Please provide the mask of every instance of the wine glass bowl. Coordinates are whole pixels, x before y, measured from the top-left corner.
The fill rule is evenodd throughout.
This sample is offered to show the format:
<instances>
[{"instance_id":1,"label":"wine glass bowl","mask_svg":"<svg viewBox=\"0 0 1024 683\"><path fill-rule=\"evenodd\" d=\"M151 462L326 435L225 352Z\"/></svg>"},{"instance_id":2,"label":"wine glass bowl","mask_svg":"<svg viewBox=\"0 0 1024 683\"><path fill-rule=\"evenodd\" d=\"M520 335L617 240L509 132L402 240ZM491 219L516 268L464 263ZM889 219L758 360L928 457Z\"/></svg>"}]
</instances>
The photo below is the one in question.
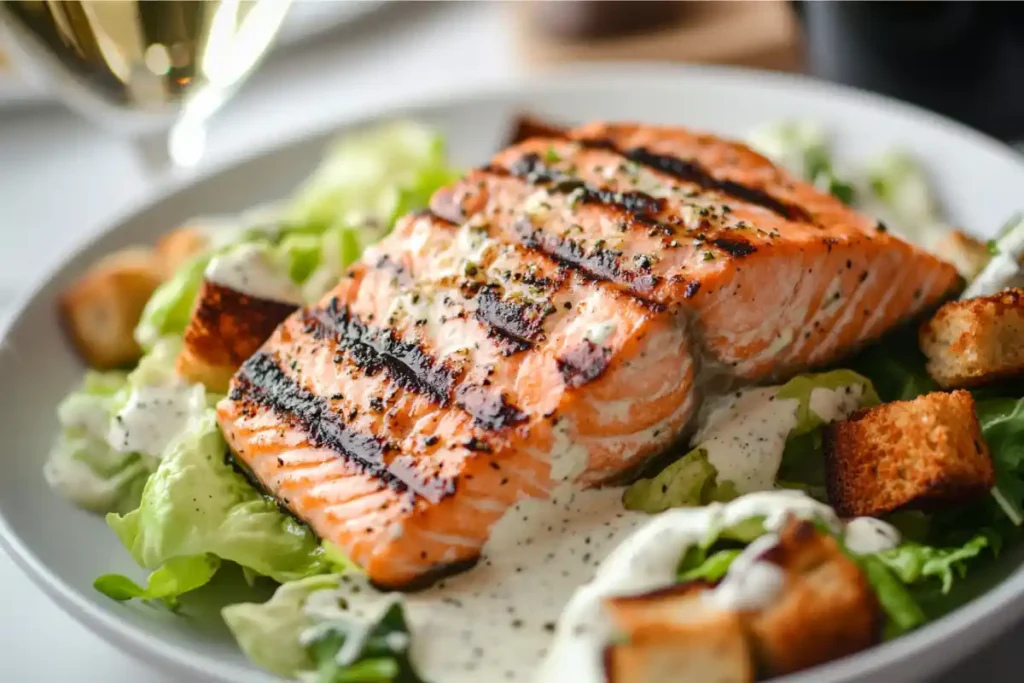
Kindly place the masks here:
<instances>
[{"instance_id":1,"label":"wine glass bowl","mask_svg":"<svg viewBox=\"0 0 1024 683\"><path fill-rule=\"evenodd\" d=\"M0 3L0 30L12 62L28 76L42 82L70 107L111 132L133 139L146 162L158 168L195 163L201 151L205 121L225 102L267 53L289 9L291 0L75 0L20 0Z\"/></svg>"}]
</instances>

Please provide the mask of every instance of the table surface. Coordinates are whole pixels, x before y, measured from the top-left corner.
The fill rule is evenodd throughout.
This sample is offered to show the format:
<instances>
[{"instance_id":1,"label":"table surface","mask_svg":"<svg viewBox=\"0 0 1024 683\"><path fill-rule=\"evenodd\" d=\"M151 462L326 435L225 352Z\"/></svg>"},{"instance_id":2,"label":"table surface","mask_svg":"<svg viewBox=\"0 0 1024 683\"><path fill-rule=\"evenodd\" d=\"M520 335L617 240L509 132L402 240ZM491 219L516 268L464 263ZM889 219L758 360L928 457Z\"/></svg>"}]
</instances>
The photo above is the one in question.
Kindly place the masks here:
<instances>
[{"instance_id":1,"label":"table surface","mask_svg":"<svg viewBox=\"0 0 1024 683\"><path fill-rule=\"evenodd\" d=\"M275 56L213 122L207 164L241 152L254 141L288 136L288 132L323 125L345 113L397 101L449 85L455 74L462 84L513 78L519 73L501 8L486 2L443 4L413 3L384 8L336 35L329 35ZM0 319L13 298L124 208L144 197L148 182L132 152L123 142L105 136L58 108L7 113L0 114L0 225L4 235L0 256ZM70 681L96 683L133 680L160 683L181 680L172 674L154 671L112 648L55 607L0 551L0 664L0 681ZM1024 651L1012 645L1024 635L1024 624L942 678L943 682L975 677L985 680L1019 680L1024 664Z\"/></svg>"}]
</instances>

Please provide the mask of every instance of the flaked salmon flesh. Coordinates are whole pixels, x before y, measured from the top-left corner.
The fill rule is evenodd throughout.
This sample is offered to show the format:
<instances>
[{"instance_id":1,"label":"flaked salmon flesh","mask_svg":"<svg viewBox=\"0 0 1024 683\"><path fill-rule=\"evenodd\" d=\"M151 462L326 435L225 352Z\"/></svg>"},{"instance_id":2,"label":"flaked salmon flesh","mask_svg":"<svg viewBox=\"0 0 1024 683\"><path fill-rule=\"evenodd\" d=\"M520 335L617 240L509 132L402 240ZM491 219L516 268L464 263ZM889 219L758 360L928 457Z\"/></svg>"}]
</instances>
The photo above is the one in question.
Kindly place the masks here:
<instances>
[{"instance_id":1,"label":"flaked salmon flesh","mask_svg":"<svg viewBox=\"0 0 1024 683\"><path fill-rule=\"evenodd\" d=\"M233 378L229 396L218 404L218 418L235 458L264 488L323 538L334 543L383 587L408 588L428 576L477 561L492 524L522 498L546 496L564 481L590 486L616 480L672 445L686 429L700 400L700 378L713 371L744 382L778 379L829 363L946 296L958 284L956 269L887 233L881 225L784 171L741 144L678 128L595 123L552 137L529 139L499 152L490 163L434 194L428 211L401 219L391 235L369 250L323 300L290 316Z\"/></svg>"}]
</instances>

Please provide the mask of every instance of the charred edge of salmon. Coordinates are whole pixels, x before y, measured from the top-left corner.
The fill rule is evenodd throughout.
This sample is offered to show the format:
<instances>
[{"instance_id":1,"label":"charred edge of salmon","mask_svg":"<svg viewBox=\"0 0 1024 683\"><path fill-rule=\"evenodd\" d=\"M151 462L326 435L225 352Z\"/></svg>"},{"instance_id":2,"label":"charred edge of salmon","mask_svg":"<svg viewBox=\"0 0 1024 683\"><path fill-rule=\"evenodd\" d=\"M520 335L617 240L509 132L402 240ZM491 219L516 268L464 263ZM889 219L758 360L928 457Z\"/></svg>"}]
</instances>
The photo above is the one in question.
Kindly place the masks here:
<instances>
[{"instance_id":1,"label":"charred edge of salmon","mask_svg":"<svg viewBox=\"0 0 1024 683\"><path fill-rule=\"evenodd\" d=\"M370 585L381 592L398 591L405 593L413 593L430 588L441 580L467 571L475 567L478 563L481 556L477 556L462 560L445 564L437 564L426 572L399 586L383 584L370 580Z\"/></svg>"},{"instance_id":2,"label":"charred edge of salmon","mask_svg":"<svg viewBox=\"0 0 1024 683\"><path fill-rule=\"evenodd\" d=\"M812 216L803 208L776 198L763 190L745 185L734 181L715 178L710 172L695 160L686 160L673 156L654 153L645 148L619 149L611 140L600 138L584 138L576 141L587 147L608 150L634 162L651 168L684 181L693 183L706 190L716 191L739 200L765 208L789 220L804 222L813 224Z\"/></svg>"},{"instance_id":3,"label":"charred edge of salmon","mask_svg":"<svg viewBox=\"0 0 1024 683\"><path fill-rule=\"evenodd\" d=\"M504 355L509 355L530 349L541 334L542 326L548 313L549 307L527 302L505 300L500 296L497 285L484 285L476 296L478 305L475 314L476 318L487 325L489 337L500 341Z\"/></svg>"},{"instance_id":4,"label":"charred edge of salmon","mask_svg":"<svg viewBox=\"0 0 1024 683\"><path fill-rule=\"evenodd\" d=\"M513 226L523 244L528 247L539 250L564 265L574 269L592 279L615 283L623 287L648 309L658 312L665 310L665 305L649 299L644 296L657 286L661 280L659 276L640 270L630 270L622 268L619 262L620 251L603 248L593 248L589 253L576 241L547 233L535 227L527 216L517 220Z\"/></svg>"},{"instance_id":5,"label":"charred edge of salmon","mask_svg":"<svg viewBox=\"0 0 1024 683\"><path fill-rule=\"evenodd\" d=\"M384 457L387 452L396 451L397 447L383 438L353 430L344 424L342 416L333 410L327 400L312 393L287 376L273 356L266 352L259 352L245 362L236 377L229 398L244 408L248 401L272 410L279 418L305 433L313 446L331 450L385 485L399 492L411 491L435 503L455 493L455 481L450 479L425 478L412 471L403 471L401 477L386 464Z\"/></svg>"},{"instance_id":6,"label":"charred edge of salmon","mask_svg":"<svg viewBox=\"0 0 1024 683\"><path fill-rule=\"evenodd\" d=\"M582 386L599 378L606 370L610 362L611 354L609 349L598 345L588 339L584 339L581 343L563 353L556 361L557 366L567 387L574 388Z\"/></svg>"},{"instance_id":7,"label":"charred edge of salmon","mask_svg":"<svg viewBox=\"0 0 1024 683\"><path fill-rule=\"evenodd\" d=\"M338 298L331 298L326 307L303 310L301 318L305 331L318 339L331 339L337 343L340 351L347 353L354 363L370 377L383 370L399 387L434 398L442 407L448 405L455 380L456 370L436 361L418 342L399 340L390 329L367 325L345 306L339 306Z\"/></svg>"},{"instance_id":8,"label":"charred edge of salmon","mask_svg":"<svg viewBox=\"0 0 1024 683\"><path fill-rule=\"evenodd\" d=\"M466 385L458 389L456 393L456 405L473 417L476 425L492 431L523 422L527 419L527 415L523 413L514 405L508 402L504 394L478 385Z\"/></svg>"},{"instance_id":9,"label":"charred edge of salmon","mask_svg":"<svg viewBox=\"0 0 1024 683\"><path fill-rule=\"evenodd\" d=\"M511 133L507 146L519 143L531 138L540 137L550 138L555 137L565 137L568 133L568 129L556 125L527 113L521 113L514 119Z\"/></svg>"}]
</instances>

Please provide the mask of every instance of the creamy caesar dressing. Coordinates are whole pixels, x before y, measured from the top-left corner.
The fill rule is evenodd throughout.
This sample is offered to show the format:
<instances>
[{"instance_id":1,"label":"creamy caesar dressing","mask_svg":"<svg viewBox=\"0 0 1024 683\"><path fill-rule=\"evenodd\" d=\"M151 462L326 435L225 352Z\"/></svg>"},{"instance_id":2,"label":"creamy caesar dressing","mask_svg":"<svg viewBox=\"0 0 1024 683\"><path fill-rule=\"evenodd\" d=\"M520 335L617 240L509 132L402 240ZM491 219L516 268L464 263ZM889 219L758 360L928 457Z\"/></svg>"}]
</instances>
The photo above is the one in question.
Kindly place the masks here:
<instances>
[{"instance_id":1,"label":"creamy caesar dressing","mask_svg":"<svg viewBox=\"0 0 1024 683\"><path fill-rule=\"evenodd\" d=\"M877 553L894 548L900 543L901 536L898 530L890 524L879 519L868 517L859 517L848 521L844 529L843 542L847 549L854 554L865 555Z\"/></svg>"},{"instance_id":2,"label":"creamy caesar dressing","mask_svg":"<svg viewBox=\"0 0 1024 683\"><path fill-rule=\"evenodd\" d=\"M701 427L691 440L691 446L705 449L708 461L718 471L718 481L732 481L740 494L773 489L788 435L797 426L798 399L776 399L779 387L765 387L738 391L716 400Z\"/></svg>"},{"instance_id":3,"label":"creamy caesar dressing","mask_svg":"<svg viewBox=\"0 0 1024 683\"><path fill-rule=\"evenodd\" d=\"M709 402L703 410L701 426L691 439L691 446L705 449L709 463L716 468L719 481L732 481L740 494L773 489L788 436L798 426L800 402L797 398L778 398L781 386L752 388L736 391ZM846 417L859 407L865 389L859 383L833 388L814 388L810 393L809 408L823 422L831 422Z\"/></svg>"},{"instance_id":4,"label":"creamy caesar dressing","mask_svg":"<svg viewBox=\"0 0 1024 683\"><path fill-rule=\"evenodd\" d=\"M206 409L205 391L202 385L188 385L181 382L165 386L150 386L137 388L132 392L126 405L116 413L110 423L107 440L111 447L120 453L140 453L158 458L176 438L186 431L187 425L194 419L202 416Z\"/></svg>"},{"instance_id":5,"label":"creamy caesar dressing","mask_svg":"<svg viewBox=\"0 0 1024 683\"><path fill-rule=\"evenodd\" d=\"M586 470L589 462L589 451L571 437L569 422L560 419L553 429L554 442L549 455L551 465L550 478L555 482L573 481Z\"/></svg>"},{"instance_id":6,"label":"creamy caesar dressing","mask_svg":"<svg viewBox=\"0 0 1024 683\"><path fill-rule=\"evenodd\" d=\"M48 485L62 497L85 509L106 512L112 509L131 483L149 472L149 465L142 459L126 460L124 455L110 450L102 438L84 437L77 450L65 439L57 440L43 468L44 477Z\"/></svg>"},{"instance_id":7,"label":"creamy caesar dressing","mask_svg":"<svg viewBox=\"0 0 1024 683\"><path fill-rule=\"evenodd\" d=\"M208 281L255 298L299 305L303 304L303 295L299 286L295 284L284 270L272 263L266 249L257 244L244 244L213 258L205 270L204 277Z\"/></svg>"},{"instance_id":8,"label":"creamy caesar dressing","mask_svg":"<svg viewBox=\"0 0 1024 683\"><path fill-rule=\"evenodd\" d=\"M778 545L780 538L776 533L767 533L753 541L734 559L721 583L707 594L707 599L719 609L737 611L755 611L765 609L777 598L785 586L785 575L782 569L776 565L762 559L764 553Z\"/></svg>"},{"instance_id":9,"label":"creamy caesar dressing","mask_svg":"<svg viewBox=\"0 0 1024 683\"><path fill-rule=\"evenodd\" d=\"M426 679L451 683L476 683L482 680L530 680L546 654L560 614L573 590L591 579L595 570L610 550L650 517L621 508L622 489L578 490L563 484L550 500L524 500L509 510L493 528L479 563L473 569L442 581L423 591L402 595L411 634L411 658ZM396 596L374 590L360 576L349 577L337 590L315 592L303 607L314 623L345 617L373 624ZM311 630L304 635L307 640L317 635Z\"/></svg>"},{"instance_id":10,"label":"creamy caesar dressing","mask_svg":"<svg viewBox=\"0 0 1024 683\"><path fill-rule=\"evenodd\" d=\"M559 683L570 680L585 683L598 683L605 680L603 657L605 646L616 638L615 630L604 608L606 598L641 594L675 584L679 560L688 549L718 534L722 530L754 518L762 518L766 533L778 532L789 517L819 520L838 532L840 525L833 509L797 491L766 491L746 495L727 504L714 504L701 508L685 508L670 510L651 519L610 553L601 565L594 579L575 592L558 622L554 641L536 679L540 683ZM763 603L772 599L779 588L776 579L750 554L731 579L722 583L729 586L720 593L717 588L708 599L731 605Z\"/></svg>"}]
</instances>

